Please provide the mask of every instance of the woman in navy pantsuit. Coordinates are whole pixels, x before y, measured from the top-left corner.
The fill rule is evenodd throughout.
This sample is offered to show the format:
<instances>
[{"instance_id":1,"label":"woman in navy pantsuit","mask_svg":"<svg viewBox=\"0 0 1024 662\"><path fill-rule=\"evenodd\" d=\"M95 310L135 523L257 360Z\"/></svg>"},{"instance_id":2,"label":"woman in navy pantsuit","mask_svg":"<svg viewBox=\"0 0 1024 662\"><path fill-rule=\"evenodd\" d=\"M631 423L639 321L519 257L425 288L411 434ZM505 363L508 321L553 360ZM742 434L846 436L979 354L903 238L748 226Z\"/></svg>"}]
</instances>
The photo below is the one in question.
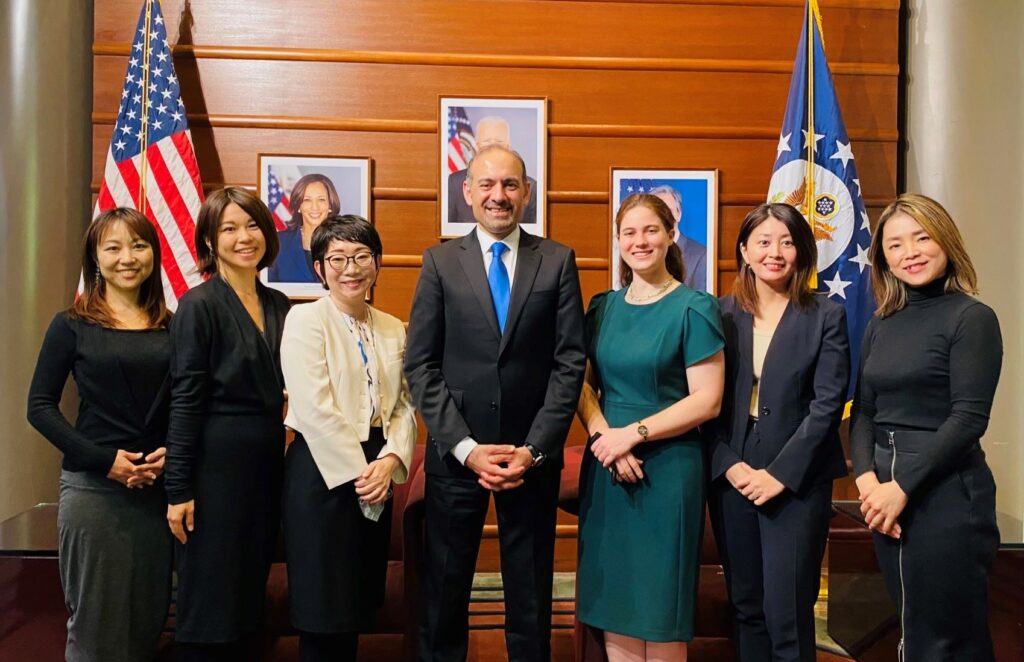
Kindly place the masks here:
<instances>
[{"instance_id":1,"label":"woman in navy pantsuit","mask_svg":"<svg viewBox=\"0 0 1024 662\"><path fill-rule=\"evenodd\" d=\"M740 229L736 251L740 269L732 294L720 302L726 339L726 398L711 441L709 505L727 582L739 659L743 660L815 660L814 611L829 519L832 480L847 473L838 431L849 380L849 343L844 307L810 291L808 280L816 268L817 252L811 228L797 210L786 204L764 204L749 212Z\"/></svg>"}]
</instances>

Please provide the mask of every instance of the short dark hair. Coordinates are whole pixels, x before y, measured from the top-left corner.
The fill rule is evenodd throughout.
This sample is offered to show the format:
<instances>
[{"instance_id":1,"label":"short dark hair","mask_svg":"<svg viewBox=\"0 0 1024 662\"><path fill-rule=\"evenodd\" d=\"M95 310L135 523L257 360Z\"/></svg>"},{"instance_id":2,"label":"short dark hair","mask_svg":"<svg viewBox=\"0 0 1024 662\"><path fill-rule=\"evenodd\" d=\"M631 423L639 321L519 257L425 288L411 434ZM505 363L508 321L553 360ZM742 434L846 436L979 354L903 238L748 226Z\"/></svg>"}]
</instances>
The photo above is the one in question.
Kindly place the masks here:
<instances>
[{"instance_id":1,"label":"short dark hair","mask_svg":"<svg viewBox=\"0 0 1024 662\"><path fill-rule=\"evenodd\" d=\"M734 296L746 312L756 315L759 311L755 277L749 266L743 259L741 247L745 245L753 231L770 217L784 224L790 233L796 252L796 266L788 287L788 293L791 301L800 309L806 309L812 305L814 300L809 281L812 274L816 273L817 265L817 248L813 232L809 223L795 207L784 203L765 203L756 207L749 212L742 223L738 234L735 250L738 271L733 289Z\"/></svg>"},{"instance_id":2,"label":"short dark hair","mask_svg":"<svg viewBox=\"0 0 1024 662\"><path fill-rule=\"evenodd\" d=\"M357 215L345 214L347 215L335 215L328 218L315 228L310 239L310 249L312 261L320 266L320 274L325 273L325 256L333 240L363 244L373 253L376 265L379 270L383 251L381 239L375 227L362 217ZM329 289L321 276L321 282L325 289Z\"/></svg>"},{"instance_id":3,"label":"short dark hair","mask_svg":"<svg viewBox=\"0 0 1024 662\"><path fill-rule=\"evenodd\" d=\"M227 187L213 192L208 196L200 208L195 230L195 247L197 259L197 268L201 274L207 277L218 273L217 260L215 247L223 214L229 204L235 203L254 220L264 236L266 250L264 255L257 266L260 270L270 265L275 261L280 249L280 244L276 228L267 206L249 190L238 187Z\"/></svg>"},{"instance_id":4,"label":"short dark hair","mask_svg":"<svg viewBox=\"0 0 1024 662\"><path fill-rule=\"evenodd\" d=\"M304 176L297 180L291 191L289 199L289 211L292 217L286 224L286 229L291 230L301 228L303 221L300 208L308 186L313 183L321 183L327 190L330 213L335 216L340 212L341 204L340 197L332 180L322 174L313 173Z\"/></svg>"}]
</instances>

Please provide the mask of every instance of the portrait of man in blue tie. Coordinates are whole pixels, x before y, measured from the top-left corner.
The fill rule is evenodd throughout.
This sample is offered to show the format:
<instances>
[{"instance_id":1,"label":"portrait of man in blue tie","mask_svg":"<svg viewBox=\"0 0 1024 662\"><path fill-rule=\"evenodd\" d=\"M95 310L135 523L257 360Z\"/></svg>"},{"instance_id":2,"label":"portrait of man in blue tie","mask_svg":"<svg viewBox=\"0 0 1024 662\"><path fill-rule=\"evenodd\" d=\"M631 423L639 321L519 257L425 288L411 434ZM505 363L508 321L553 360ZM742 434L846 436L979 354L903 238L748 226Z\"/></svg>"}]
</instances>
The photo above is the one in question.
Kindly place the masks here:
<instances>
[{"instance_id":1,"label":"portrait of man in blue tie","mask_svg":"<svg viewBox=\"0 0 1024 662\"><path fill-rule=\"evenodd\" d=\"M579 395L585 364L581 294L574 252L564 245L526 233L519 225L533 192L521 156L501 145L481 149L470 162L462 193L476 220L476 227L465 236L427 249L411 310L404 371L428 432L425 462L426 541L424 577L424 607L418 640L419 660L466 660L469 597L485 518L494 493L506 608L505 637L510 661L545 660L550 658L551 598L556 509L563 448Z\"/></svg>"}]
</instances>

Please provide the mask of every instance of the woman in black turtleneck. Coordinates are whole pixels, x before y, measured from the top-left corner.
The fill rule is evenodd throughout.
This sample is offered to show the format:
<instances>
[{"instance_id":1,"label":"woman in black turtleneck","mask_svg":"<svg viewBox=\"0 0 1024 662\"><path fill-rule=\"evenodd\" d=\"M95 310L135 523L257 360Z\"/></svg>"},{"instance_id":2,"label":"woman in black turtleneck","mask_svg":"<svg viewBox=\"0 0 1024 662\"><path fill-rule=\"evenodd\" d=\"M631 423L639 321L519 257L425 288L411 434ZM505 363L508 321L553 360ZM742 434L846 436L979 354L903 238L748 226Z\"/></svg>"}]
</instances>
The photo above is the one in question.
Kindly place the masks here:
<instances>
[{"instance_id":1,"label":"woman in black turtleneck","mask_svg":"<svg viewBox=\"0 0 1024 662\"><path fill-rule=\"evenodd\" d=\"M987 577L999 543L995 517L995 484L978 441L986 429L1001 366L1002 346L998 320L990 308L968 295L976 292L976 274L959 233L948 213L936 202L919 194L904 194L883 211L870 248L873 286L879 309L865 331L851 433L851 449L864 517L875 534L876 555L901 620L901 660L937 662L944 660L993 660L988 624Z\"/></svg>"}]
</instances>

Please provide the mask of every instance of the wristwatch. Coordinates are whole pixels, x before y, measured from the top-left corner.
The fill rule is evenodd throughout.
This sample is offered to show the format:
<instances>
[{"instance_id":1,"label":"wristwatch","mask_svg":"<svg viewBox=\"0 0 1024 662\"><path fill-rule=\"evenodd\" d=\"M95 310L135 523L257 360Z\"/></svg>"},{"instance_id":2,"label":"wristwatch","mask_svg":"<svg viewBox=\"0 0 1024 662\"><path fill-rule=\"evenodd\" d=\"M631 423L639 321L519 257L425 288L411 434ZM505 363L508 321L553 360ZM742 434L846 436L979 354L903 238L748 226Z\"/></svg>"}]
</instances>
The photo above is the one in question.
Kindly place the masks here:
<instances>
[{"instance_id":1,"label":"wristwatch","mask_svg":"<svg viewBox=\"0 0 1024 662\"><path fill-rule=\"evenodd\" d=\"M642 438L642 442L648 442L648 437L649 431L646 425L642 421L638 421L637 426L637 432Z\"/></svg>"},{"instance_id":2,"label":"wristwatch","mask_svg":"<svg viewBox=\"0 0 1024 662\"><path fill-rule=\"evenodd\" d=\"M524 446L531 454L533 462L532 467L540 467L546 459L546 455L537 448L527 442Z\"/></svg>"}]
</instances>

